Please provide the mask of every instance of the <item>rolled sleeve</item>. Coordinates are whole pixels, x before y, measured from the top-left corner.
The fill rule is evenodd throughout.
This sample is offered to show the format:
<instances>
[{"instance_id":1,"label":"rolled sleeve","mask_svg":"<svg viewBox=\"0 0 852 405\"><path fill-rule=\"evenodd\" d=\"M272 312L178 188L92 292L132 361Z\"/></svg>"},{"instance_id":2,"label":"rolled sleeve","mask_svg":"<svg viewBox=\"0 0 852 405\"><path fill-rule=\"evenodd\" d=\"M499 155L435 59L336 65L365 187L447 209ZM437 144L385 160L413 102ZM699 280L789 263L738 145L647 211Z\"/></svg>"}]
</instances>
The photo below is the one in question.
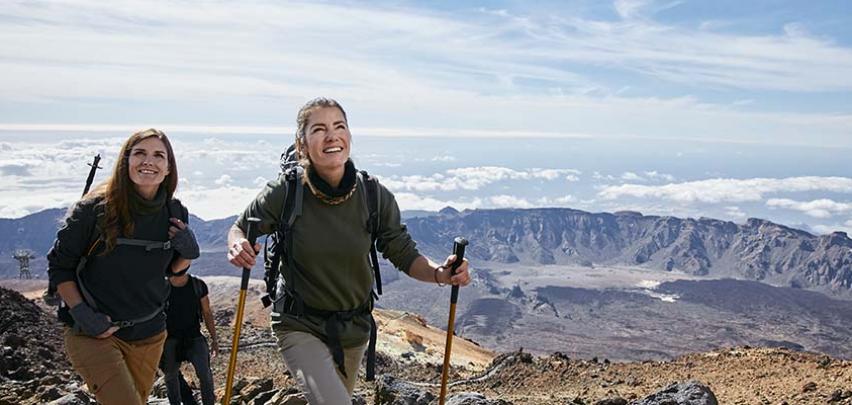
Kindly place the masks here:
<instances>
[{"instance_id":1,"label":"rolled sleeve","mask_svg":"<svg viewBox=\"0 0 852 405\"><path fill-rule=\"evenodd\" d=\"M380 212L379 214L380 220L380 227L377 239L377 248L382 254L384 258L389 260L398 269L407 274L413 261L418 258L420 254L416 247L416 243L409 234L405 225L401 223L401 217L398 205L392 193L379 183Z\"/></svg>"}]
</instances>

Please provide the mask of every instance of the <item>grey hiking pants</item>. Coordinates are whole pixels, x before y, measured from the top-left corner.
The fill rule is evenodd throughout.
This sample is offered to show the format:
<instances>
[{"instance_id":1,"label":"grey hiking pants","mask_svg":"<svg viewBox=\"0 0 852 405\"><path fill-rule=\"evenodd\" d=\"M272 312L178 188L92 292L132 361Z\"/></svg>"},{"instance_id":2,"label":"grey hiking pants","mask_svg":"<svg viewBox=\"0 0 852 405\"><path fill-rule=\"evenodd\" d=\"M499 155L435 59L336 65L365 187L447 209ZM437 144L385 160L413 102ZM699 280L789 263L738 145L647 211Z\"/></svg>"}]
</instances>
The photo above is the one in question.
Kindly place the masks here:
<instances>
[{"instance_id":1,"label":"grey hiking pants","mask_svg":"<svg viewBox=\"0 0 852 405\"><path fill-rule=\"evenodd\" d=\"M321 340L309 333L294 331L286 331L273 329L280 352L287 367L305 393L310 405L351 405L351 396L354 389L361 362L368 344L352 348L344 348L344 360L347 378L340 374L329 349Z\"/></svg>"}]
</instances>

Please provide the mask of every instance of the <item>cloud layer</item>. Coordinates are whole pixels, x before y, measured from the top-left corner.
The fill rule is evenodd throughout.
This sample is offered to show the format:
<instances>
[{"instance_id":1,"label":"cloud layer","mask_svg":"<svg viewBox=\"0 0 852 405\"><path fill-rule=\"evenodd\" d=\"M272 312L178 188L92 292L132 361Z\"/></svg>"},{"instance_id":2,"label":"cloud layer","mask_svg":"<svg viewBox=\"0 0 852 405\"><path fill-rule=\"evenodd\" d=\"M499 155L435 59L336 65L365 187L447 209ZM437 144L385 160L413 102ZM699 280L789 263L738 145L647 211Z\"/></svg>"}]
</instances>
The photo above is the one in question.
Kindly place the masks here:
<instances>
[{"instance_id":1,"label":"cloud layer","mask_svg":"<svg viewBox=\"0 0 852 405\"><path fill-rule=\"evenodd\" d=\"M59 3L10 2L4 5L4 18L0 23L0 66L5 74L0 78L0 122L17 125L166 123L202 127L286 128L301 103L320 94L343 99L361 128L373 128L373 134L400 134L527 137L540 136L639 138L796 144L812 142L851 147L852 113L830 101L852 92L852 50L846 41L819 34L803 22L766 20L765 13L753 12L742 21L672 21L658 16L670 10L688 15L693 5L686 2L624 1L572 4L544 3L528 8L522 2L500 10L446 4L441 7L400 3L222 2L182 2L153 5L145 2L79 0ZM768 28L757 33L735 29L737 23ZM800 7L794 3L772 7Z\"/></svg>"}]
</instances>

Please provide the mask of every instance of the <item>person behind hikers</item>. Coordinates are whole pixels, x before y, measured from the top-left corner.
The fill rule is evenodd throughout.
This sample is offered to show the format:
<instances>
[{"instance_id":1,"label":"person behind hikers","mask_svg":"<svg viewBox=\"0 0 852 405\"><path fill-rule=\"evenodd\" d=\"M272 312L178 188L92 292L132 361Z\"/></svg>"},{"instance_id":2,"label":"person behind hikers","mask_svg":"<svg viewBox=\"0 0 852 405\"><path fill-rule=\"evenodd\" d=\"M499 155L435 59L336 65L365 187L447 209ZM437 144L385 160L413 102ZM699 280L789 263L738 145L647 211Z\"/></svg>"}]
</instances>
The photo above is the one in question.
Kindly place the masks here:
<instances>
[{"instance_id":1,"label":"person behind hikers","mask_svg":"<svg viewBox=\"0 0 852 405\"><path fill-rule=\"evenodd\" d=\"M164 308L170 290L165 275L186 269L200 253L193 232L187 227L188 211L173 197L178 181L177 165L172 147L166 135L154 128L132 134L121 147L111 176L71 207L48 255L48 274L64 303L59 312L60 319L68 326L64 330L65 348L71 364L101 404L144 404L155 379L157 367L166 337L166 321Z\"/></svg>"},{"instance_id":2,"label":"person behind hikers","mask_svg":"<svg viewBox=\"0 0 852 405\"><path fill-rule=\"evenodd\" d=\"M213 379L209 361L218 355L218 344L216 331L208 295L208 287L204 281L187 273L170 275L171 291L166 312L168 337L164 346L161 365L165 375L165 381L169 402L173 405L181 405L180 366L184 359L192 364L200 383L203 405L211 405L215 403ZM202 318L209 333L212 344L208 346L207 340L201 333L200 325Z\"/></svg>"},{"instance_id":3,"label":"person behind hikers","mask_svg":"<svg viewBox=\"0 0 852 405\"><path fill-rule=\"evenodd\" d=\"M350 158L351 136L346 115L342 107L334 100L319 98L306 103L298 112L296 141L305 187L300 215L292 226L287 259L281 258L279 269L286 279L284 294L277 294L272 316L272 328L287 367L300 384L310 404L349 404L361 360L365 352L373 321L371 316L373 272L369 259L371 235L366 226L368 214L364 183ZM466 285L470 282L467 261L462 262L456 275L451 276L448 266L456 259L452 255L439 265L420 255L400 218L399 208L391 192L379 185L379 222L377 249L398 268L414 278L425 282ZM285 175L269 183L239 217L229 232L229 262L238 267L253 267L260 245L251 246L246 238L247 218L258 217L260 234L269 234L279 226L288 182ZM288 261L295 268L289 270Z\"/></svg>"}]
</instances>

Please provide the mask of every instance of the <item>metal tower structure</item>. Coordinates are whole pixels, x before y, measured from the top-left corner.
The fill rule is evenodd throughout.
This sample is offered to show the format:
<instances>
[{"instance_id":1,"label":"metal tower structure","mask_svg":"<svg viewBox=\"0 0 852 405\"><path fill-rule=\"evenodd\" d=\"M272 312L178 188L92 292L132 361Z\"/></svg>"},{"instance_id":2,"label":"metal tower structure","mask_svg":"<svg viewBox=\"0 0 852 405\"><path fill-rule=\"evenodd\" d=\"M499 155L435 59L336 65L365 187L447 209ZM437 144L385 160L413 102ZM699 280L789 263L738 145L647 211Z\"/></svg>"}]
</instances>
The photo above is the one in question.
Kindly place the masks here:
<instances>
[{"instance_id":1,"label":"metal tower structure","mask_svg":"<svg viewBox=\"0 0 852 405\"><path fill-rule=\"evenodd\" d=\"M19 275L19 279L31 279L32 277L29 266L30 259L32 259L35 257L32 253L27 250L21 249L17 249L12 257L19 261L20 270Z\"/></svg>"}]
</instances>

